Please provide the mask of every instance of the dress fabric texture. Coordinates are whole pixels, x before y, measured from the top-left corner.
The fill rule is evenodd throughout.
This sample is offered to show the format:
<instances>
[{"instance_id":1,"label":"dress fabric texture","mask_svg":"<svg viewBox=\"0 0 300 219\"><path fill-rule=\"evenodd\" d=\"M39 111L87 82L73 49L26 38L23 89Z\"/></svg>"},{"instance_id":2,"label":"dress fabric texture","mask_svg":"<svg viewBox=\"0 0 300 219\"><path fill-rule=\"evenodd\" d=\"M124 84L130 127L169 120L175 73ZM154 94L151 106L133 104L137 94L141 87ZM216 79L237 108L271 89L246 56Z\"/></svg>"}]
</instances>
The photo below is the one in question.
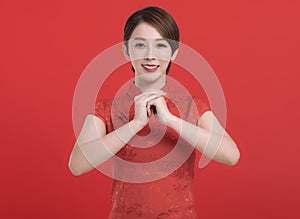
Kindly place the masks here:
<instances>
[{"instance_id":1,"label":"dress fabric texture","mask_svg":"<svg viewBox=\"0 0 300 219\"><path fill-rule=\"evenodd\" d=\"M123 147L116 155L116 157L134 164L142 164L160 160L163 161L152 168L147 167L141 171L126 167L115 162L113 168L117 179L113 179L111 202L112 207L109 218L112 219L134 219L138 218L161 219L168 218L177 219L193 219L198 218L195 209L193 190L195 150L190 144L185 141L172 129L161 124L152 116L148 125L146 126ZM132 120L134 116L134 103L133 98L142 93L133 83L129 88L127 93L119 96L113 99L102 99L96 103L95 111L95 115L101 119L106 125L107 133L111 132ZM172 87L166 85L161 89L167 92L165 99L168 108L171 113L195 125L198 118L206 111L210 109L200 98L186 95L179 95L172 91ZM169 159L165 159L175 147L179 149ZM127 180L135 177L134 181Z\"/></svg>"}]
</instances>

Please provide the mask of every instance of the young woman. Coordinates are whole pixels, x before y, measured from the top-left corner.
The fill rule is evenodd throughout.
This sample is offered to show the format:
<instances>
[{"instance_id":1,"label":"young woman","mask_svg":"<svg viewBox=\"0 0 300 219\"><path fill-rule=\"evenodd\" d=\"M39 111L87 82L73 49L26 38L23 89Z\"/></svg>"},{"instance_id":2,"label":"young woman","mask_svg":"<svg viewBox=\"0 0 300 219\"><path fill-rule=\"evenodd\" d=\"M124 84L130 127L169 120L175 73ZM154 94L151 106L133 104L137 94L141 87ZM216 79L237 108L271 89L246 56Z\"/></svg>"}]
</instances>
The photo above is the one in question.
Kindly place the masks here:
<instances>
[{"instance_id":1,"label":"young woman","mask_svg":"<svg viewBox=\"0 0 300 219\"><path fill-rule=\"evenodd\" d=\"M161 160L152 168L137 169L128 168L124 165L116 162L114 166L114 176L112 194L112 207L110 218L197 218L192 187L194 175L195 149L203 153L210 137L219 137L224 134L218 150L215 154L204 154L219 162L230 165L235 165L239 159L239 151L235 143L217 121L219 133L212 132L212 125L216 118L208 106L198 97L186 97L172 96L174 89L167 82L166 75L170 72L171 61L175 59L178 52L179 32L177 25L171 15L162 9L155 7L147 7L132 14L127 21L124 30L124 45L123 50L126 57L131 63L135 75L134 80L126 95L113 100L104 100L97 103L95 115L88 115L70 156L69 167L73 174L77 176L89 171L110 159L117 157L128 162L138 164L153 163ZM191 109L192 104L196 105L198 113ZM172 152L172 156L165 160L163 158ZM117 111L112 109L114 104L118 106ZM176 147L179 141L181 146ZM135 107L130 107L132 102Z\"/></svg>"}]
</instances>

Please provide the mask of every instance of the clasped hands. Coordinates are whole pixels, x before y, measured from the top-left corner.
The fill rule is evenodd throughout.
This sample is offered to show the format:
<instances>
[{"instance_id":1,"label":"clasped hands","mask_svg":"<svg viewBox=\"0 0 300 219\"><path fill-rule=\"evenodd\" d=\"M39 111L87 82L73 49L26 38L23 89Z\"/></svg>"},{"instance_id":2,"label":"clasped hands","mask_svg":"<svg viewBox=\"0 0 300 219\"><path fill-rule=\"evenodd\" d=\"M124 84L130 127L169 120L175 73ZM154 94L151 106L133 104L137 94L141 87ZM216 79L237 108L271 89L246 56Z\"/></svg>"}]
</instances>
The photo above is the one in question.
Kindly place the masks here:
<instances>
[{"instance_id":1,"label":"clasped hands","mask_svg":"<svg viewBox=\"0 0 300 219\"><path fill-rule=\"evenodd\" d=\"M135 105L135 114L133 120L139 123L143 126L147 125L151 116L154 114L155 118L161 123L165 125L167 125L169 121L172 117L173 116L169 111L166 103L164 97L167 93L163 91L155 89L150 89L137 96L136 95L134 99Z\"/></svg>"}]
</instances>

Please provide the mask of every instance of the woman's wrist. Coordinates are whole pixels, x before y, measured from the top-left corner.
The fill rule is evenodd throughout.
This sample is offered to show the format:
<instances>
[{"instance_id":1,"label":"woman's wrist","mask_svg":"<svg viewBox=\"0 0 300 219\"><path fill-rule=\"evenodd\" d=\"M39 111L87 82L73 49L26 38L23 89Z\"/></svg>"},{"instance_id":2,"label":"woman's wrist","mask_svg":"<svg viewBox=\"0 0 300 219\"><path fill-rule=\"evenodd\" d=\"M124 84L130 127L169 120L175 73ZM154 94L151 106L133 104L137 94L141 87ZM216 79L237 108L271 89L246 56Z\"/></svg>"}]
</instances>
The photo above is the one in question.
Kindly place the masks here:
<instances>
[{"instance_id":1,"label":"woman's wrist","mask_svg":"<svg viewBox=\"0 0 300 219\"><path fill-rule=\"evenodd\" d=\"M129 123L129 127L131 128L132 132L137 133L146 125L141 122L133 119L133 121L132 119Z\"/></svg>"},{"instance_id":2,"label":"woman's wrist","mask_svg":"<svg viewBox=\"0 0 300 219\"><path fill-rule=\"evenodd\" d=\"M175 130L176 130L176 127L179 127L181 124L181 119L176 116L172 114L170 115L169 115L167 120L166 123L167 126Z\"/></svg>"}]
</instances>

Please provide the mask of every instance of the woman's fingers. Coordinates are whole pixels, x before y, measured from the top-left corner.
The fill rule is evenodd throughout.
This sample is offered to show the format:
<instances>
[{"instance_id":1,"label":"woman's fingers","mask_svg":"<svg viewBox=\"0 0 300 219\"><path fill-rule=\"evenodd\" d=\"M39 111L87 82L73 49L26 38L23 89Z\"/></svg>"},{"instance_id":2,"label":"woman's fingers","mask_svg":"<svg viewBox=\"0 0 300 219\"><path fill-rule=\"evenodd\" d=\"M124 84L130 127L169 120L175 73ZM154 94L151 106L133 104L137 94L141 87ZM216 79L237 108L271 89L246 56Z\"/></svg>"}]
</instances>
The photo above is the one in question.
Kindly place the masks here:
<instances>
[{"instance_id":1,"label":"woman's fingers","mask_svg":"<svg viewBox=\"0 0 300 219\"><path fill-rule=\"evenodd\" d=\"M147 105L149 102L154 100L162 96L166 95L166 92L165 92L158 90L154 90L156 91L152 91L146 92L138 96L139 97L135 100L141 102L144 106L148 106Z\"/></svg>"},{"instance_id":2,"label":"woman's fingers","mask_svg":"<svg viewBox=\"0 0 300 219\"><path fill-rule=\"evenodd\" d=\"M147 115L150 119L151 115L151 112L150 105L147 104L146 108L147 106Z\"/></svg>"},{"instance_id":3,"label":"woman's fingers","mask_svg":"<svg viewBox=\"0 0 300 219\"><path fill-rule=\"evenodd\" d=\"M144 107L147 111L147 115L149 119L151 115L151 107L148 103L153 100L161 96L162 95L153 94L149 94L151 95L145 95L139 98L138 101L141 107Z\"/></svg>"},{"instance_id":4,"label":"woman's fingers","mask_svg":"<svg viewBox=\"0 0 300 219\"><path fill-rule=\"evenodd\" d=\"M135 106L135 119L136 119L143 122L141 123L147 123L152 113L151 110L151 105L148 104L149 102L154 100L162 96L166 95L166 92L160 90L150 89L152 90L147 90L147 91L139 95L134 98Z\"/></svg>"},{"instance_id":5,"label":"woman's fingers","mask_svg":"<svg viewBox=\"0 0 300 219\"><path fill-rule=\"evenodd\" d=\"M146 91L141 94L134 97L134 101L138 100L144 97L151 95L161 96L165 96L167 93L163 91L155 89L150 89Z\"/></svg>"}]
</instances>

